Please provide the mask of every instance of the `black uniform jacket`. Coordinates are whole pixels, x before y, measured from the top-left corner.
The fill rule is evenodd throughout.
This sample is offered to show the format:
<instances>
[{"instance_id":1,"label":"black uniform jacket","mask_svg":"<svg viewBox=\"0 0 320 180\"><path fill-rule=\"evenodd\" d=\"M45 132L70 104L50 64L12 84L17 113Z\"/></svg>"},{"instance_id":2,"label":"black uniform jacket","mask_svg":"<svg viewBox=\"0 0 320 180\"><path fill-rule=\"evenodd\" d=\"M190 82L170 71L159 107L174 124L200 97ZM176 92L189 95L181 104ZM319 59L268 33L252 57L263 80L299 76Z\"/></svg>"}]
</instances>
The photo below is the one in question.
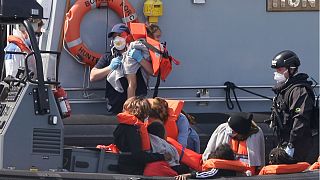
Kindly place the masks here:
<instances>
[{"instance_id":1,"label":"black uniform jacket","mask_svg":"<svg viewBox=\"0 0 320 180\"><path fill-rule=\"evenodd\" d=\"M280 114L284 128L281 130L280 134L283 141L292 143L295 146L303 145L303 141L307 138L311 138L311 133L310 122L312 117L312 113L314 105L314 95L311 86L312 82L307 80L308 74L300 73L290 78L284 83L277 84L273 89L277 96L276 100L278 108L280 109Z\"/></svg>"}]
</instances>

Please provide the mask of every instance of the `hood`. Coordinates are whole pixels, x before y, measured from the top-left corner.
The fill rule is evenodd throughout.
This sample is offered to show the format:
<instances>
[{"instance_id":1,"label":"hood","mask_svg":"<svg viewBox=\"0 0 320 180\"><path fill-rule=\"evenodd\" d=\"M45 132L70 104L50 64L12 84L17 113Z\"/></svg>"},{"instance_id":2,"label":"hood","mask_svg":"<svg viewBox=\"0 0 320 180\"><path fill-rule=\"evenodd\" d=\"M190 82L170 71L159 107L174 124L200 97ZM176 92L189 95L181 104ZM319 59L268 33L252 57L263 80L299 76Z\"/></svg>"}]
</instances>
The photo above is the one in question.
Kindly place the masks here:
<instances>
[{"instance_id":1,"label":"hood","mask_svg":"<svg viewBox=\"0 0 320 180\"><path fill-rule=\"evenodd\" d=\"M306 74L304 73L300 73L290 78L285 82L279 83L276 84L272 89L276 95L277 94L280 93L290 87L291 85L300 84L308 86L311 86L313 84L312 81L310 81L306 80L310 77Z\"/></svg>"}]
</instances>

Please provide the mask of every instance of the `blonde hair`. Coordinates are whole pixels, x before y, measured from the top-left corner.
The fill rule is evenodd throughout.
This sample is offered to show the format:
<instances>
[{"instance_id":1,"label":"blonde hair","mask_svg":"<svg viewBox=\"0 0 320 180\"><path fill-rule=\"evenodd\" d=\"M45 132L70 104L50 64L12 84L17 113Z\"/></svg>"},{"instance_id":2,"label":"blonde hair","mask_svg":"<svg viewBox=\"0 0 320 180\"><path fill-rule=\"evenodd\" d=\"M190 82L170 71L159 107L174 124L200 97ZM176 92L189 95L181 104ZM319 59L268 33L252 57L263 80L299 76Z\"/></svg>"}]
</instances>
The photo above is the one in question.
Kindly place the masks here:
<instances>
[{"instance_id":1,"label":"blonde hair","mask_svg":"<svg viewBox=\"0 0 320 180\"><path fill-rule=\"evenodd\" d=\"M161 31L161 30L159 26L155 24L150 24L146 27L147 33L147 35L152 38L154 38L154 33L158 31L162 32Z\"/></svg>"},{"instance_id":2,"label":"blonde hair","mask_svg":"<svg viewBox=\"0 0 320 180\"><path fill-rule=\"evenodd\" d=\"M168 113L168 103L164 99L157 97L153 99L153 103L151 104L151 108L150 117L156 118L162 120L160 121L165 122L168 118L169 114Z\"/></svg>"},{"instance_id":3,"label":"blonde hair","mask_svg":"<svg viewBox=\"0 0 320 180\"><path fill-rule=\"evenodd\" d=\"M139 120L143 120L148 117L151 109L150 102L149 104L148 100L140 96L135 96L126 100L123 106L123 110L127 112L132 115L136 116Z\"/></svg>"}]
</instances>

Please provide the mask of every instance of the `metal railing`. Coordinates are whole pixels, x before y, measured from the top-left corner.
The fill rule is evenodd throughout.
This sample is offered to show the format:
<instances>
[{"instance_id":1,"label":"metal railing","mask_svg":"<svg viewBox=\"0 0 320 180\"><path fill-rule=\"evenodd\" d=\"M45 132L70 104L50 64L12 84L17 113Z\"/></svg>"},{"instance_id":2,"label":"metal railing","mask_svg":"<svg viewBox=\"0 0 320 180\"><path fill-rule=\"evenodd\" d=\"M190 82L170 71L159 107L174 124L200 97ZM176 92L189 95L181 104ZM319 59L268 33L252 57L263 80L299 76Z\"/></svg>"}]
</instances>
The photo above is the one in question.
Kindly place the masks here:
<instances>
[{"instance_id":1,"label":"metal railing","mask_svg":"<svg viewBox=\"0 0 320 180\"><path fill-rule=\"evenodd\" d=\"M226 101L225 97L218 96L198 97L194 97L189 96L185 97L169 97L166 99L176 99L183 100L186 102L224 102ZM228 87L224 85L220 86L213 86L207 85L209 86L186 86L164 87L159 87L160 90L190 90L195 89L193 90L213 89L224 89ZM73 98L75 99L70 99L70 103L76 104L97 103L104 103L108 100L104 98L96 98L92 99L84 98L85 99L78 98L80 99ZM67 92L88 91L104 91L107 89L105 88L84 88L73 87L69 88L64 88ZM242 102L269 101L269 99L253 97L238 97L237 99L238 101ZM249 85L245 86L237 86L241 88L256 89L266 89L270 88L270 89L274 86L270 85ZM236 100L234 97L231 97L231 100L234 101ZM316 88L320 88L320 85L317 85ZM151 90L155 89L152 86ZM271 96L268 98L272 98Z\"/></svg>"}]
</instances>

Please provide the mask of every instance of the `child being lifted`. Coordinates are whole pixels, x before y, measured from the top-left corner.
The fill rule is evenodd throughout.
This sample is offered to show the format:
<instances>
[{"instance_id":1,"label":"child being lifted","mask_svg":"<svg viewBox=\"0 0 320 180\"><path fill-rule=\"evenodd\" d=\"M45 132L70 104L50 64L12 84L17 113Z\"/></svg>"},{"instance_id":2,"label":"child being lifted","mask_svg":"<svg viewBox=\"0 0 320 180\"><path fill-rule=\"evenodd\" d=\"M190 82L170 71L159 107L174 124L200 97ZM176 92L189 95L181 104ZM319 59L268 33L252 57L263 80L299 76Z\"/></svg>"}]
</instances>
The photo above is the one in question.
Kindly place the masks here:
<instances>
[{"instance_id":1,"label":"child being lifted","mask_svg":"<svg viewBox=\"0 0 320 180\"><path fill-rule=\"evenodd\" d=\"M149 55L149 50L140 40L136 40L136 41L131 42L128 48L127 54L124 59L123 64L124 74L128 81L128 85L127 94L128 98L135 96L135 92L137 87L137 84L136 73L140 66L143 66L145 71L143 71L146 84L148 84L148 77L150 77L146 74L153 74L153 70L151 64L150 53ZM161 31L158 25L152 24L151 24L146 27L147 32L147 36L157 41L159 41L161 36ZM150 65L146 66L144 63L149 63ZM142 61L144 59L147 61Z\"/></svg>"}]
</instances>

